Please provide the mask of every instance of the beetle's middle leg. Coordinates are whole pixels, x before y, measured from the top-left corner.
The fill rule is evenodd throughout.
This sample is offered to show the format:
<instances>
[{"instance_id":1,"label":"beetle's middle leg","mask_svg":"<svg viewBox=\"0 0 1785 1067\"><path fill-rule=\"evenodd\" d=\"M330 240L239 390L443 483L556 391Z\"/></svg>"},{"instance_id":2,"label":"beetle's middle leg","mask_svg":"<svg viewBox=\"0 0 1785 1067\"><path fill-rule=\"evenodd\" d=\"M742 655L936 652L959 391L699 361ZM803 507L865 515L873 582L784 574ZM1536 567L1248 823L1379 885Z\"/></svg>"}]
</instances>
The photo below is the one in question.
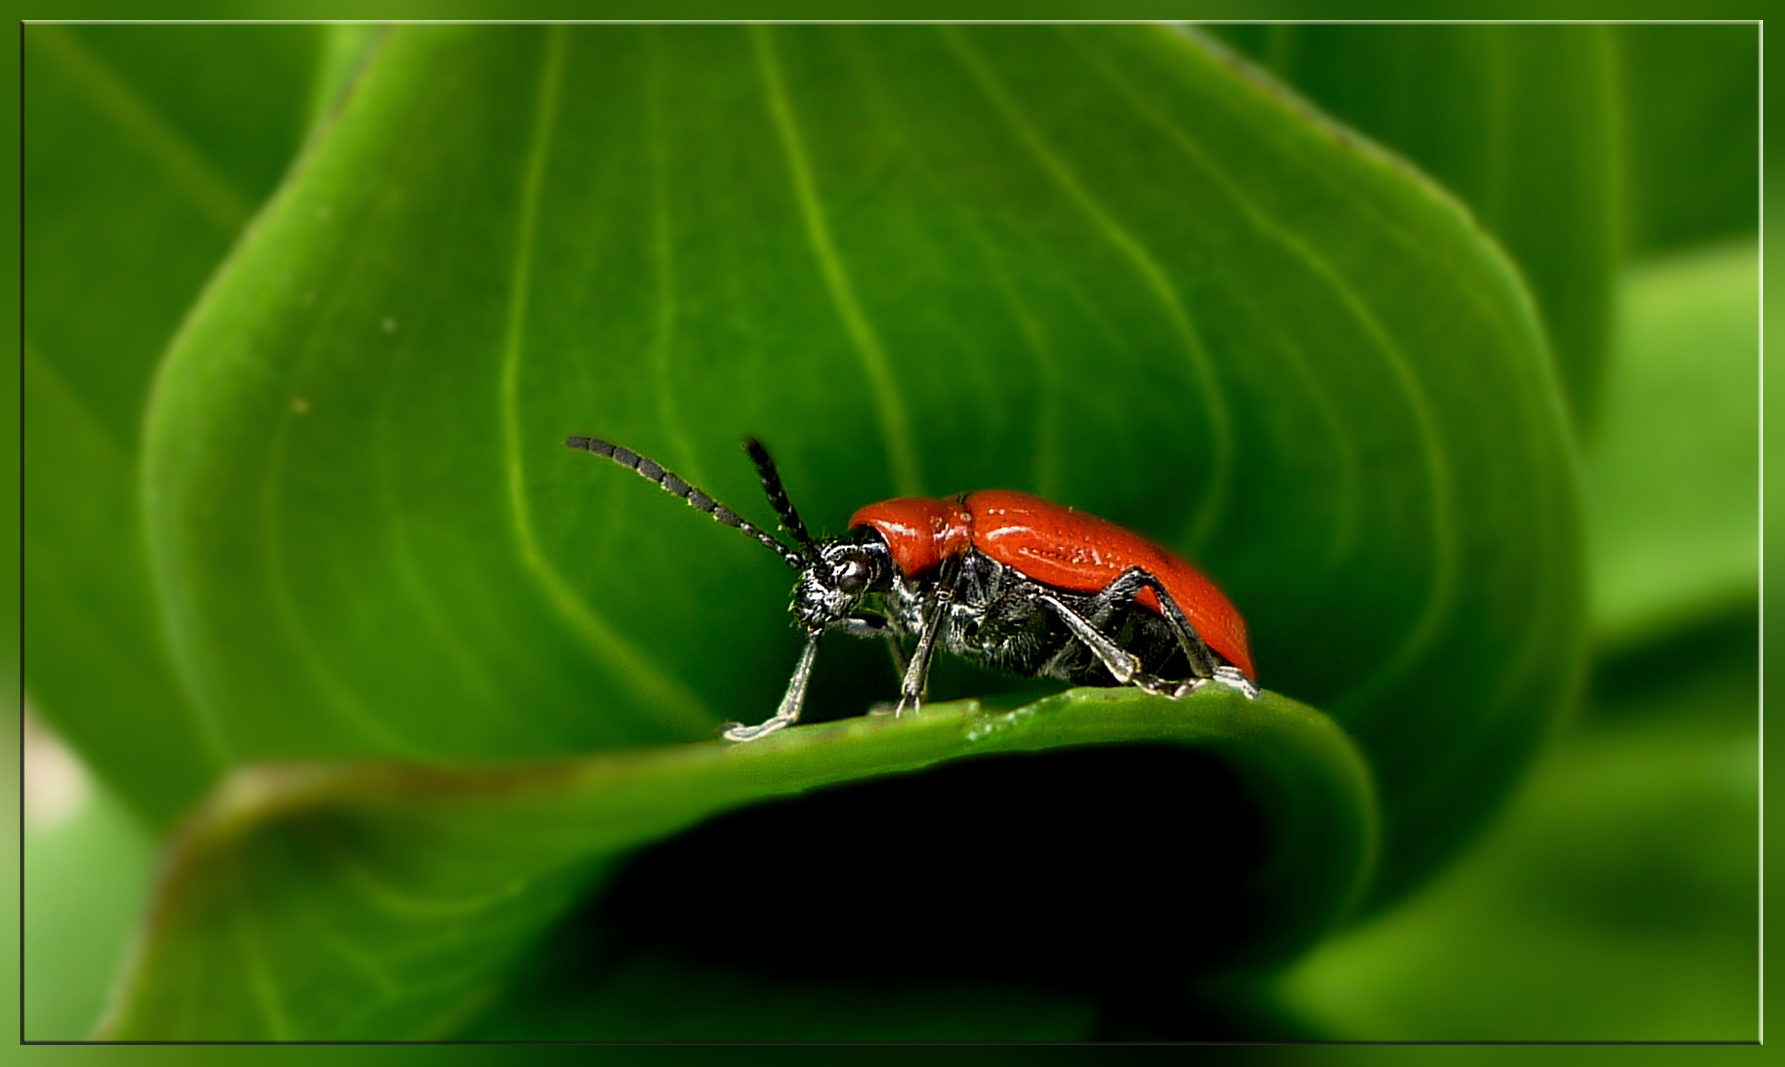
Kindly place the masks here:
<instances>
[{"instance_id":1,"label":"beetle's middle leg","mask_svg":"<svg viewBox=\"0 0 1785 1067\"><path fill-rule=\"evenodd\" d=\"M927 691L927 679L930 663L940 630L947 622L949 608L964 569L962 559L957 556L944 561L936 583L929 596L929 602L923 614L923 630L903 674L900 701L894 711L895 717L907 710L917 711Z\"/></svg>"},{"instance_id":2,"label":"beetle's middle leg","mask_svg":"<svg viewBox=\"0 0 1785 1067\"><path fill-rule=\"evenodd\" d=\"M830 628L858 637L869 638L879 637L883 639L893 665L895 676L903 679L908 667L898 633L885 616L869 611L862 611L854 616L847 617Z\"/></svg>"}]
</instances>

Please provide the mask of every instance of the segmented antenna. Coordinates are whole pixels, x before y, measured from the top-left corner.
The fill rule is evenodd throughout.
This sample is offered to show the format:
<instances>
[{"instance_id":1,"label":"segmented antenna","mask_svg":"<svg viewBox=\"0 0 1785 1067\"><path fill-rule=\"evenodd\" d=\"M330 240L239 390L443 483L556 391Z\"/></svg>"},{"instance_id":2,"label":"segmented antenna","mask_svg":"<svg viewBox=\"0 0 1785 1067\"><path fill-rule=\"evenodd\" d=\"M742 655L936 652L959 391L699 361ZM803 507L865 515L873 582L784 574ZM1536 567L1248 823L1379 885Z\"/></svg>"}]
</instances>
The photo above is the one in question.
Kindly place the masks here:
<instances>
[{"instance_id":1,"label":"segmented antenna","mask_svg":"<svg viewBox=\"0 0 1785 1067\"><path fill-rule=\"evenodd\" d=\"M759 441L752 437L744 440L744 448L756 466L761 484L767 498L779 517L782 527L792 535L806 556L815 557L817 553L816 545L794 506L786 494L776 468L767 450Z\"/></svg>"},{"instance_id":2,"label":"segmented antenna","mask_svg":"<svg viewBox=\"0 0 1785 1067\"><path fill-rule=\"evenodd\" d=\"M804 568L804 562L801 556L770 535L655 462L630 450L596 438L573 436L566 439L566 446L609 458L621 466L631 469L668 492L685 500L691 507L708 514L721 524L735 528L753 537L773 551L797 571Z\"/></svg>"}]
</instances>

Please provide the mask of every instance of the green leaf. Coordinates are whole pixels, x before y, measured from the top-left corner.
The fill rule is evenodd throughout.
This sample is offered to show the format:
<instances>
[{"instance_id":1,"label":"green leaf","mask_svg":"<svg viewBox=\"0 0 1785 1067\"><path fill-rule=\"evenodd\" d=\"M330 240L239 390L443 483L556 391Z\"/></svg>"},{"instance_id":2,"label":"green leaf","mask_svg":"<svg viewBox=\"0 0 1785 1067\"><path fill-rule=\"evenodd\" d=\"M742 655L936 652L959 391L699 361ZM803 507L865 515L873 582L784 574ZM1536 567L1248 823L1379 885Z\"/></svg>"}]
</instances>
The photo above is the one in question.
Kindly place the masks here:
<instances>
[{"instance_id":1,"label":"green leaf","mask_svg":"<svg viewBox=\"0 0 1785 1067\"><path fill-rule=\"evenodd\" d=\"M1283 999L1329 1039L1432 1041L1754 1041L1759 1035L1759 774L1757 663L1752 629L1732 663L1655 675L1616 708L1608 708L1546 759L1505 818L1473 853L1420 896L1373 924L1333 939L1290 972L1282 986Z\"/></svg>"},{"instance_id":2,"label":"green leaf","mask_svg":"<svg viewBox=\"0 0 1785 1067\"><path fill-rule=\"evenodd\" d=\"M693 961L670 954L643 954L601 967L594 981L587 966L575 974L565 959L559 973L516 988L509 1001L456 1036L465 1041L631 1040L669 1042L707 1041L846 1042L1064 1042L1088 1040L1096 1034L1097 1010L1088 1000L1054 990L1001 983L923 979L847 983L817 978L790 977Z\"/></svg>"},{"instance_id":3,"label":"green leaf","mask_svg":"<svg viewBox=\"0 0 1785 1067\"><path fill-rule=\"evenodd\" d=\"M37 709L140 814L163 824L200 793L222 765L168 660L148 574L138 501L138 449L153 372L162 351L203 284L294 152L302 116L303 81L314 50L315 29L303 27L32 25L23 34L27 142L24 160L24 483L26 684Z\"/></svg>"},{"instance_id":4,"label":"green leaf","mask_svg":"<svg viewBox=\"0 0 1785 1067\"><path fill-rule=\"evenodd\" d=\"M153 554L177 655L231 760L370 757L460 761L540 756L692 739L775 706L797 645L780 614L789 575L759 548L607 465L562 449L567 433L595 433L636 447L743 512L764 516L738 438L766 436L807 519L833 532L858 505L891 495L1000 485L1032 489L1159 537L1204 565L1248 615L1265 684L1334 713L1366 750L1384 796L1384 895L1438 863L1492 807L1568 694L1580 647L1579 546L1569 446L1534 314L1514 272L1443 193L1295 109L1179 33L1156 28L413 28L393 30L339 115L196 309L167 364L150 422L145 480ZM890 689L875 650L833 641L820 664L813 716L855 715Z\"/></svg>"},{"instance_id":5,"label":"green leaf","mask_svg":"<svg viewBox=\"0 0 1785 1067\"><path fill-rule=\"evenodd\" d=\"M1612 29L1588 25L1279 25L1229 27L1223 32L1240 47L1337 118L1404 155L1462 199L1519 263L1541 309L1562 382L1578 424L1589 429L1596 425L1600 388L1609 349L1612 274L1619 252L1623 211L1618 130L1620 97Z\"/></svg>"},{"instance_id":6,"label":"green leaf","mask_svg":"<svg viewBox=\"0 0 1785 1067\"><path fill-rule=\"evenodd\" d=\"M1261 810L1269 846L1249 875L1254 914L1181 915L1184 926L1254 923L1252 943L1278 955L1320 933L1340 916L1367 878L1375 819L1368 771L1343 732L1322 715L1271 694L1254 700L1211 688L1179 702L1123 690L1078 690L999 714L970 703L937 706L906 720L860 718L797 730L752 745L703 744L505 769L433 771L393 766L291 766L247 771L230 780L176 841L142 946L104 1035L123 1040L385 1039L449 1035L486 1001L526 946L627 852L739 805L823 786L961 761L982 766L1018 754L1137 742L1207 748L1238 768L1249 801ZM1008 927L1041 944L1070 935L1061 910L1122 901L1138 888L1119 883L1088 899L1051 896L1054 885L1019 885L970 903L955 894L853 903L862 940L904 912L921 916L909 933L938 953L954 953ZM655 1007L656 1020L606 1010L584 1013L579 1038L687 1037L679 1021L736 1017L736 984L708 982ZM736 926L797 926L808 909L758 897L765 863L732 872L733 886L712 885L712 906L686 918L691 934L707 941ZM1000 836L1017 835L1039 797L1013 794L974 812L943 812L922 830L937 841L997 852ZM770 1037L812 1033L801 1004L762 998L750 1033ZM1041 825L1054 849L1093 867L1105 828ZM1171 843L1193 850L1206 835L1192 812L1169 812L1180 825ZM605 965L597 950L582 958L585 975ZM936 1018L959 1034L959 1017L943 1011ZM1101 920L1117 930L1128 924L1114 913ZM834 838L825 847L834 857L847 852ZM1172 892L1193 902L1193 885Z\"/></svg>"},{"instance_id":7,"label":"green leaf","mask_svg":"<svg viewBox=\"0 0 1785 1067\"><path fill-rule=\"evenodd\" d=\"M319 66L309 103L309 125L313 132L323 129L332 119L365 66L376 54L378 46L390 27L373 23L332 24L326 28L322 43Z\"/></svg>"},{"instance_id":8,"label":"green leaf","mask_svg":"<svg viewBox=\"0 0 1785 1067\"><path fill-rule=\"evenodd\" d=\"M24 825L23 922L27 930L21 964L25 977L21 1038L27 1041L84 1041L90 1037L105 1006L148 895L155 856L153 839L117 798L89 787L75 809L49 822L34 814Z\"/></svg>"},{"instance_id":9,"label":"green leaf","mask_svg":"<svg viewBox=\"0 0 1785 1067\"><path fill-rule=\"evenodd\" d=\"M450 1033L501 1000L514 964L631 850L677 831L765 795L847 776L934 802L962 788L944 823L956 842L1053 825L1035 812L1085 808L1123 856L1160 857L1220 834L1187 898L1165 877L1104 885L1151 897L1027 924L1088 946L1106 917L1143 930L1105 952L1159 944L1159 916L1190 915L1144 980L1169 994L1210 967L1263 968L1308 944L1354 899L1379 840L1378 903L1433 869L1490 812L1570 693L1583 633L1573 457L1536 314L1517 274L1446 193L1177 32L1151 27L402 27L374 41L335 33L316 84L291 79L289 132L320 113L308 147L191 311L157 379L140 472L153 586L130 559L70 565L120 625L48 629L38 647L80 682L55 715L140 802L174 807L216 767L290 759L410 761L408 770L242 771L181 846L118 1032ZM757 520L767 513L734 442L748 431L767 437L807 518L827 532L875 498L997 485L1031 489L1138 529L1197 559L1247 612L1265 684L1332 715L1360 757L1231 737L1186 766L1110 745L1099 768L972 759L906 783L873 739L921 726L859 722L794 731L753 757L682 743L774 706L797 642L780 613L790 576L757 547L559 442L592 432L638 447ZM85 608L56 544L89 551L106 522L130 530L134 454L72 466L112 367L94 363L32 400L33 420L64 435L26 457L31 477L68 504L90 473L110 518L58 526L31 547L32 602ZM658 805L582 826L538 771L416 768L641 750L634 789ZM855 716L892 689L879 648L836 639L822 656L808 718ZM711 841L696 829L630 862L592 922L602 936L635 929L613 918ZM819 745L799 776L685 791L680 761L772 759ZM621 1004L682 950L665 940L612 964L607 991ZM889 934L885 908L838 912L835 893L802 935ZM1034 685L945 670L939 698ZM1018 804L996 787L1017 763L1047 782ZM834 846L781 865L780 890L825 867ZM152 351L114 396L139 419ZM1049 748L1123 737L1119 714ZM1193 803L1102 788L1172 787L1194 782ZM910 877L947 884L940 854L914 861ZM1355 793L1361 757L1381 801L1360 811ZM430 911L445 895L476 920ZM160 659L160 619L179 681Z\"/></svg>"},{"instance_id":10,"label":"green leaf","mask_svg":"<svg viewBox=\"0 0 1785 1067\"><path fill-rule=\"evenodd\" d=\"M1754 245L1741 245L1653 262L1628 272L1620 288L1620 355L1608 384L1605 429L1587 467L1595 642L1608 649L1628 648L1727 613L1756 610L1760 578L1759 257Z\"/></svg>"},{"instance_id":11,"label":"green leaf","mask_svg":"<svg viewBox=\"0 0 1785 1067\"><path fill-rule=\"evenodd\" d=\"M1760 26L1750 23L1730 25L1632 24L1616 26L1619 73L1623 91L1628 167L1629 240L1634 251L1650 254L1684 250L1694 244L1756 235L1759 227L1760 181Z\"/></svg>"}]
</instances>

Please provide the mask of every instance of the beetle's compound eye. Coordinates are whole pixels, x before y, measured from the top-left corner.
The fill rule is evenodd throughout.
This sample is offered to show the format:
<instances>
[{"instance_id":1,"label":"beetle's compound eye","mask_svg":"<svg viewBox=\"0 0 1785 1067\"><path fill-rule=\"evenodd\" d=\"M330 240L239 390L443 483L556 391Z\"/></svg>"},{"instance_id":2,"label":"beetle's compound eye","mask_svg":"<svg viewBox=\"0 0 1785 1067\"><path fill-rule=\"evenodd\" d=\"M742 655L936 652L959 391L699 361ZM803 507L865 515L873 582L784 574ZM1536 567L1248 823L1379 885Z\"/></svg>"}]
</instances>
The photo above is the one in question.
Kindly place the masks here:
<instances>
[{"instance_id":1,"label":"beetle's compound eye","mask_svg":"<svg viewBox=\"0 0 1785 1067\"><path fill-rule=\"evenodd\" d=\"M834 582L837 589L849 596L856 596L864 591L869 581L870 569L868 562L862 555L852 554L840 560L834 570Z\"/></svg>"}]
</instances>

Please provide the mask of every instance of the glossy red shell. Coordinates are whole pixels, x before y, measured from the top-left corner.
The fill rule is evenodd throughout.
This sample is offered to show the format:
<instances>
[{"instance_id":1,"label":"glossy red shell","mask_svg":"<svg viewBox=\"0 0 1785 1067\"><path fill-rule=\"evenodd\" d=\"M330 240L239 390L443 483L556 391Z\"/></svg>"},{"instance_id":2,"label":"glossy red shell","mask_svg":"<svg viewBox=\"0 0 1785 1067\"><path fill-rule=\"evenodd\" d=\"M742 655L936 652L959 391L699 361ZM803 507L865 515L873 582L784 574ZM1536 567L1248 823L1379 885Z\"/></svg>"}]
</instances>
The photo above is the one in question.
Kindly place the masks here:
<instances>
[{"instance_id":1,"label":"glossy red shell","mask_svg":"<svg viewBox=\"0 0 1785 1067\"><path fill-rule=\"evenodd\" d=\"M1078 593L1096 593L1130 566L1140 566L1159 579L1209 646L1250 678L1255 678L1243 617L1213 583L1176 555L1113 523L1017 491L989 490L949 499L902 498L865 506L852 517L851 526L872 525L887 542L897 567L914 577L931 571L945 558L973 548L1045 585ZM1157 597L1147 589L1137 598L1140 605L1159 613Z\"/></svg>"},{"instance_id":2,"label":"glossy red shell","mask_svg":"<svg viewBox=\"0 0 1785 1067\"><path fill-rule=\"evenodd\" d=\"M904 574L916 577L936 569L944 558L962 553L972 546L973 517L961 499L899 498L863 507L853 515L849 526L873 526L889 545L894 562Z\"/></svg>"}]
</instances>

